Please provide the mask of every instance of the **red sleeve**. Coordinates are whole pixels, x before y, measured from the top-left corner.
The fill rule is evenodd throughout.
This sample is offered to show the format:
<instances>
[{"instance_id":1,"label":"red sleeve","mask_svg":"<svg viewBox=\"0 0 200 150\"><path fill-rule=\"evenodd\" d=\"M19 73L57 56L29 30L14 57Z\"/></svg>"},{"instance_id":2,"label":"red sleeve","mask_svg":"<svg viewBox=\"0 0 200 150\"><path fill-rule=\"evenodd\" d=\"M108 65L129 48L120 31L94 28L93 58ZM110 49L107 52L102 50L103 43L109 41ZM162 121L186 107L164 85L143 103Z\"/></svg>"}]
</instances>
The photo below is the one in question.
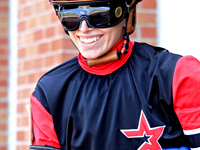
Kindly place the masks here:
<instances>
[{"instance_id":1,"label":"red sleeve","mask_svg":"<svg viewBox=\"0 0 200 150\"><path fill-rule=\"evenodd\" d=\"M31 96L31 102L32 120L33 130L34 140L33 145L38 145L42 146L46 145L51 146L56 148L60 148L60 145L55 131L52 117L46 110L42 105L37 99L37 98L32 95Z\"/></svg>"},{"instance_id":2,"label":"red sleeve","mask_svg":"<svg viewBox=\"0 0 200 150\"><path fill-rule=\"evenodd\" d=\"M200 61L197 59L191 56L187 56L179 59L176 66L173 81L173 92L174 108L177 115L181 124L185 134L187 135L191 135L200 134Z\"/></svg>"}]
</instances>

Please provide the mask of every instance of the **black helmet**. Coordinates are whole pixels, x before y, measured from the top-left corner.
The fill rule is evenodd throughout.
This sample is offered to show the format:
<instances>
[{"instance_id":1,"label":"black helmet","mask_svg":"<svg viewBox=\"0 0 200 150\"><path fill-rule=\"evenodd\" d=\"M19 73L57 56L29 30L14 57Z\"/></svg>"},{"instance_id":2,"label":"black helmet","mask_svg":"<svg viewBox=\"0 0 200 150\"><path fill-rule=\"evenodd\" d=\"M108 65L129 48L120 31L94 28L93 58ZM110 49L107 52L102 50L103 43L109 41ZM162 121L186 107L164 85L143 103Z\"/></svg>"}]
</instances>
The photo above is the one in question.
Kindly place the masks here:
<instances>
[{"instance_id":1,"label":"black helmet","mask_svg":"<svg viewBox=\"0 0 200 150\"><path fill-rule=\"evenodd\" d=\"M119 22L113 23L111 21L111 26L115 25L120 22L123 18L127 18L127 33L129 34L133 33L135 29L136 11L136 6L138 2L143 1L141 0L49 0L50 3L53 4L59 18L60 18L62 24L62 21L60 15L60 6L64 6L70 9L74 5L78 6L76 5L98 4L96 5L103 3L109 3L109 5L115 5L114 11L115 13L115 17L120 19L116 20ZM126 14L120 18L116 15L121 15L122 11L126 11ZM67 34L70 29L67 28L63 25L64 28ZM105 25L98 25L96 26L104 28L107 26ZM93 21L87 21L89 27L90 27L90 23L88 23ZM79 27L74 27L73 29L77 29ZM63 16L66 16L68 14L63 14ZM84 16L83 19L85 19ZM72 28L71 30L72 32Z\"/></svg>"}]
</instances>

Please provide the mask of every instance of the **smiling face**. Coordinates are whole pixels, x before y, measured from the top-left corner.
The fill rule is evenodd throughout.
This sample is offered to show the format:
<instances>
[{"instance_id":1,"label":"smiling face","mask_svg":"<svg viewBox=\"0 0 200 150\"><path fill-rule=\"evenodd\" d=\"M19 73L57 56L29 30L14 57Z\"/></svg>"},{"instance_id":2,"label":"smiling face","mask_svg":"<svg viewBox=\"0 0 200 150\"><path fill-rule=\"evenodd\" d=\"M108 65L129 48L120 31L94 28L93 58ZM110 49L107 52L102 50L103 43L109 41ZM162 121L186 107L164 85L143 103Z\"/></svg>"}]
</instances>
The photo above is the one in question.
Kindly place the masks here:
<instances>
[{"instance_id":1,"label":"smiling face","mask_svg":"<svg viewBox=\"0 0 200 150\"><path fill-rule=\"evenodd\" d=\"M124 18L120 23L112 27L106 28L89 28L85 20L82 21L80 28L74 31L69 31L69 33L70 37L83 56L88 59L93 59L97 58L101 56L111 49L114 45L118 43L121 38L122 38L124 33L124 29L126 25L126 21Z\"/></svg>"}]
</instances>

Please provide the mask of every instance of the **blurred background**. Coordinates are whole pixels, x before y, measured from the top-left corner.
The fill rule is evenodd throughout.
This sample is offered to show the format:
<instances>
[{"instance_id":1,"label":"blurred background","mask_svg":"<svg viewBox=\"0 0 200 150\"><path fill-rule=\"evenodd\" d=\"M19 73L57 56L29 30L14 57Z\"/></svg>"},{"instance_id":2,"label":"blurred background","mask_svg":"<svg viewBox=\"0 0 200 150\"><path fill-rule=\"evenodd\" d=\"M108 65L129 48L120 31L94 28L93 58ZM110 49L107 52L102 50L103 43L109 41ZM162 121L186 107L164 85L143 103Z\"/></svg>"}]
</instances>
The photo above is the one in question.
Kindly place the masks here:
<instances>
[{"instance_id":1,"label":"blurred background","mask_svg":"<svg viewBox=\"0 0 200 150\"><path fill-rule=\"evenodd\" d=\"M45 72L59 64L77 55L78 52L65 33L56 16L52 6L48 2L48 0L0 0L0 150L28 150L29 141L28 136L29 124L26 106L29 102L29 98L38 80ZM137 26L135 31L131 36L131 41L144 42L149 43L149 44L166 48L171 52L183 55L192 55L199 59L200 59L200 50L199 46L200 32L200 22L199 18L200 10L200 0L142 0L144 1L137 6Z\"/></svg>"}]
</instances>

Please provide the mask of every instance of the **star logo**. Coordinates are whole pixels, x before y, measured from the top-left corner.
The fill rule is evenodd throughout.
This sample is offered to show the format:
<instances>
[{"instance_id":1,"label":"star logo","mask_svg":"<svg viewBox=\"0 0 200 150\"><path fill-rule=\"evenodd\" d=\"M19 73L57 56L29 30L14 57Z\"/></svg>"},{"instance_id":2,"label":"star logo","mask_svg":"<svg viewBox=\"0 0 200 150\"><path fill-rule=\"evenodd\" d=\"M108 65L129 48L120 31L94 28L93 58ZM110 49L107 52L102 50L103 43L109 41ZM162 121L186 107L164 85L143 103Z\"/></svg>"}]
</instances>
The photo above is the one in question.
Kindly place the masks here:
<instances>
[{"instance_id":1,"label":"star logo","mask_svg":"<svg viewBox=\"0 0 200 150\"><path fill-rule=\"evenodd\" d=\"M145 140L142 145L137 149L140 150L160 150L162 149L158 142L158 140L161 136L163 133L163 129L164 131L165 126L156 127L152 128L150 127L145 115L142 110L141 113L139 122L138 129L128 129L126 130L122 129L121 132L128 138L144 138Z\"/></svg>"}]
</instances>

